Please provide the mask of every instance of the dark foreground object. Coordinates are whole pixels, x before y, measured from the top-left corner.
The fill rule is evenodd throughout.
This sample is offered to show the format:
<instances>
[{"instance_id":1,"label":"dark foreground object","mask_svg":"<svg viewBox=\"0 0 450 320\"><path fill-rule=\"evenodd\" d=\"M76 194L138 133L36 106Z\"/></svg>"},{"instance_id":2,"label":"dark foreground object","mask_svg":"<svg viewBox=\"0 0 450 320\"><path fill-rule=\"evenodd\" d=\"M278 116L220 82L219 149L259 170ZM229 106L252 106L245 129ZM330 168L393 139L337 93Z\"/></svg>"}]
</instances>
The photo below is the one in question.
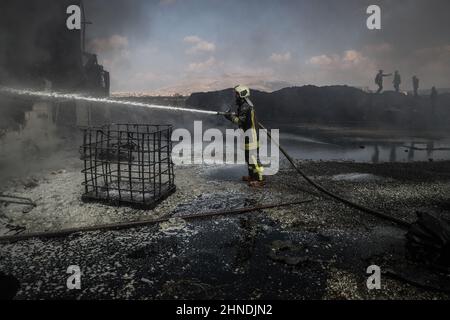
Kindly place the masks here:
<instances>
[{"instance_id":1,"label":"dark foreground object","mask_svg":"<svg viewBox=\"0 0 450 320\"><path fill-rule=\"evenodd\" d=\"M425 264L444 268L450 270L450 225L445 221L436 217L437 216L427 213L418 213L418 218L417 222L413 224L406 236L408 241L407 244L407 248L410 254L413 258L421 261Z\"/></svg>"},{"instance_id":2,"label":"dark foreground object","mask_svg":"<svg viewBox=\"0 0 450 320\"><path fill-rule=\"evenodd\" d=\"M13 299L19 289L20 285L19 281L14 277L9 275L6 275L0 272L0 300L9 300Z\"/></svg>"}]
</instances>

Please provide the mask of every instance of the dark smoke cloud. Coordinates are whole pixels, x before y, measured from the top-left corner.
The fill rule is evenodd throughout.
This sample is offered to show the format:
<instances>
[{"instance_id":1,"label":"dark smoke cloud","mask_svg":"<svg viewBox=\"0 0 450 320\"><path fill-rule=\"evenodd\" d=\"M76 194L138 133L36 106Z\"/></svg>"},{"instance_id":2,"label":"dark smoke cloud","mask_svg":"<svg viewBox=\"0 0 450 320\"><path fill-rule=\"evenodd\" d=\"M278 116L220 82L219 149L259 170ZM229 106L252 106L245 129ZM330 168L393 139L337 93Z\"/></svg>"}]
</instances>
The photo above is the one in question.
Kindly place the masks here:
<instances>
[{"instance_id":1,"label":"dark smoke cloud","mask_svg":"<svg viewBox=\"0 0 450 320\"><path fill-rule=\"evenodd\" d=\"M85 4L87 20L91 20L94 24L88 27L88 39L99 37L107 37L113 34L124 34L135 37L137 39L141 39L149 35L151 31L150 27L151 23L152 8L160 1L136 0L129 1L113 0L88 0L83 3Z\"/></svg>"}]
</instances>

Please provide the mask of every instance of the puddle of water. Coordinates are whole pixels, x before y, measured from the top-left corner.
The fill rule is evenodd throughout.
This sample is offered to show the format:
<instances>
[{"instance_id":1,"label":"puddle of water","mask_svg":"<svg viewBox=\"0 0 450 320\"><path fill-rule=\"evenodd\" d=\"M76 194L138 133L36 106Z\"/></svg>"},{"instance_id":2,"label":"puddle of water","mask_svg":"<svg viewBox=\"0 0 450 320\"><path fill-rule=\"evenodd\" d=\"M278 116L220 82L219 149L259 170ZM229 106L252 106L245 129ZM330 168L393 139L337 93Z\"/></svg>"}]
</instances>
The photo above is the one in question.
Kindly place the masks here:
<instances>
[{"instance_id":1,"label":"puddle of water","mask_svg":"<svg viewBox=\"0 0 450 320\"><path fill-rule=\"evenodd\" d=\"M199 231L185 239L182 231L175 235L161 235L153 239L152 244L141 248L132 256L152 265L152 271L145 271L141 276L155 282L154 286L144 290L154 290L166 298L181 297L186 299L199 298L241 299L250 297L264 299L299 299L303 298L320 299L325 293L329 276L327 267L333 266L353 272L364 269L365 259L386 251L393 246L400 248L401 242L394 228L391 233L386 233L380 241L377 234L370 236L354 232L346 233L329 231L325 234L306 231L284 231L280 229L278 223L262 214L236 217L225 217L218 219L197 221L191 225ZM206 289L199 291L192 287L192 280ZM287 250L278 244L290 244L291 249ZM278 250L276 256L271 255L274 249Z\"/></svg>"},{"instance_id":2,"label":"puddle of water","mask_svg":"<svg viewBox=\"0 0 450 320\"><path fill-rule=\"evenodd\" d=\"M402 162L450 160L450 150L441 150L449 148L450 142L446 139L439 141L431 141L427 143L416 143L414 138L404 138L404 143L395 142L391 142L386 139L379 139L368 141L359 137L355 137L351 139L346 138L337 143L333 142L335 137L330 137L328 141L307 141L307 138L293 138L293 134L285 135L281 134L281 143L292 156L297 159L308 160L317 160L327 161L338 160L375 163L386 162Z\"/></svg>"},{"instance_id":3,"label":"puddle of water","mask_svg":"<svg viewBox=\"0 0 450 320\"><path fill-rule=\"evenodd\" d=\"M208 180L217 181L239 181L242 177L247 175L248 173L247 167L244 165L228 165L226 166L219 166L209 167L204 170L204 175Z\"/></svg>"},{"instance_id":4,"label":"puddle of water","mask_svg":"<svg viewBox=\"0 0 450 320\"><path fill-rule=\"evenodd\" d=\"M327 274L314 263L302 267L302 273L293 272L290 266L271 260L269 256L272 244L275 240L290 240L289 235L272 228L273 222L262 216L254 216L250 218L244 216L240 217L224 217L220 219L196 221L194 225L198 232L188 237L187 242L181 231L176 235L166 235L158 236L151 245L142 248L130 258L139 259L144 263L149 262L154 268L151 272L147 272L141 276L164 285L161 287L155 286L151 289L161 293L164 298L171 298L175 295L184 298L267 298L303 298L307 295L317 299L323 296L326 284ZM173 241L182 244L175 247L157 251L153 249L167 247L164 243ZM199 292L192 287L191 280L211 290ZM171 291L167 287L167 283L171 284ZM177 258L168 259L168 256ZM294 243L302 241L298 239ZM151 255L151 260L147 259Z\"/></svg>"},{"instance_id":5,"label":"puddle of water","mask_svg":"<svg viewBox=\"0 0 450 320\"><path fill-rule=\"evenodd\" d=\"M300 132L293 132L282 128L280 131L280 143L293 158L301 160L326 161L351 161L363 163L404 162L450 160L450 139L443 139L434 141L410 137L380 137L375 130L372 135L360 136L355 132L355 136L344 136L339 133L329 133L325 134L312 130L305 129ZM226 145L223 150L227 152L227 157L222 157L221 160L234 158L232 145ZM238 169L232 169L226 168L223 170L215 168L227 174L233 174L233 178L239 178ZM210 164L214 162L214 155L204 153L203 156L204 163ZM267 156L271 155L271 145L269 145ZM205 148L210 144L205 141L203 147ZM238 163L241 165L246 163ZM217 175L222 174L218 172Z\"/></svg>"}]
</instances>

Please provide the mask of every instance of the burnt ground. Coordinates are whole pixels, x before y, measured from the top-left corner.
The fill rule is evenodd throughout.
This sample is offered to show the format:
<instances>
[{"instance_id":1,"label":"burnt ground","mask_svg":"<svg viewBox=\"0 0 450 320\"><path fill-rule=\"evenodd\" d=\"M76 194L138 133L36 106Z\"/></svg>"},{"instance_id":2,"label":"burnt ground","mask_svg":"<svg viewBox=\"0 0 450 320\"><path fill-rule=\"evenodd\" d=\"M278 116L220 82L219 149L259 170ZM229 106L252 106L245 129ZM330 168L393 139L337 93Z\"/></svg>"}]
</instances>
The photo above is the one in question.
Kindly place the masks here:
<instances>
[{"instance_id":1,"label":"burnt ground","mask_svg":"<svg viewBox=\"0 0 450 320\"><path fill-rule=\"evenodd\" d=\"M427 288L448 283L450 277L406 258L404 232L395 226L316 195L309 186L290 169L284 169L276 176L268 178L267 187L261 190L252 190L238 180L244 172L243 167L180 167L176 168L178 191L153 211L138 211L125 208L112 208L98 204L83 204L80 200L82 177L77 166L70 163L67 168L22 179L12 180L3 186L2 192L31 197L39 205L28 213L23 207L11 205L1 207L3 235L17 232L12 226L20 227L28 232L133 220L170 214L174 217L169 223L120 231L78 233L65 238L46 240L34 239L16 243L0 244L0 278L2 294L17 299L298 299L448 299L450 294ZM430 211L450 220L450 162L361 164L348 162L302 162L302 167L319 182L351 199L409 221L414 221L416 210ZM298 200L313 199L311 203L241 215L187 222L181 218L184 214ZM69 291L66 287L67 269L71 264L80 266L82 273L82 290ZM368 291L366 268L374 263L382 269L382 290Z\"/></svg>"}]
</instances>

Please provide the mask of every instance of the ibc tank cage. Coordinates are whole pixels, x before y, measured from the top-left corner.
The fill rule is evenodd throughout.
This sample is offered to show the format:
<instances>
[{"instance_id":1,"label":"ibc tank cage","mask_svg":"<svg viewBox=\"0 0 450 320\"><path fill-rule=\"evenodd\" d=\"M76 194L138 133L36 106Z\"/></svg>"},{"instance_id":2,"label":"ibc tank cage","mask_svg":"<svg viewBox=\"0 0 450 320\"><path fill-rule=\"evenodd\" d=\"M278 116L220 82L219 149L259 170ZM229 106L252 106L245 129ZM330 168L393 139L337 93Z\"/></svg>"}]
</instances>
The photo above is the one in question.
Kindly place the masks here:
<instances>
[{"instance_id":1,"label":"ibc tank cage","mask_svg":"<svg viewBox=\"0 0 450 320\"><path fill-rule=\"evenodd\" d=\"M101 202L118 206L124 205L139 209L152 209L175 191L173 162L171 158L172 148L171 138L173 127L169 125L120 124L113 124L100 127L92 127L83 129L83 144L80 151L84 162L83 172L84 176L84 192L82 199L86 202Z\"/></svg>"}]
</instances>

